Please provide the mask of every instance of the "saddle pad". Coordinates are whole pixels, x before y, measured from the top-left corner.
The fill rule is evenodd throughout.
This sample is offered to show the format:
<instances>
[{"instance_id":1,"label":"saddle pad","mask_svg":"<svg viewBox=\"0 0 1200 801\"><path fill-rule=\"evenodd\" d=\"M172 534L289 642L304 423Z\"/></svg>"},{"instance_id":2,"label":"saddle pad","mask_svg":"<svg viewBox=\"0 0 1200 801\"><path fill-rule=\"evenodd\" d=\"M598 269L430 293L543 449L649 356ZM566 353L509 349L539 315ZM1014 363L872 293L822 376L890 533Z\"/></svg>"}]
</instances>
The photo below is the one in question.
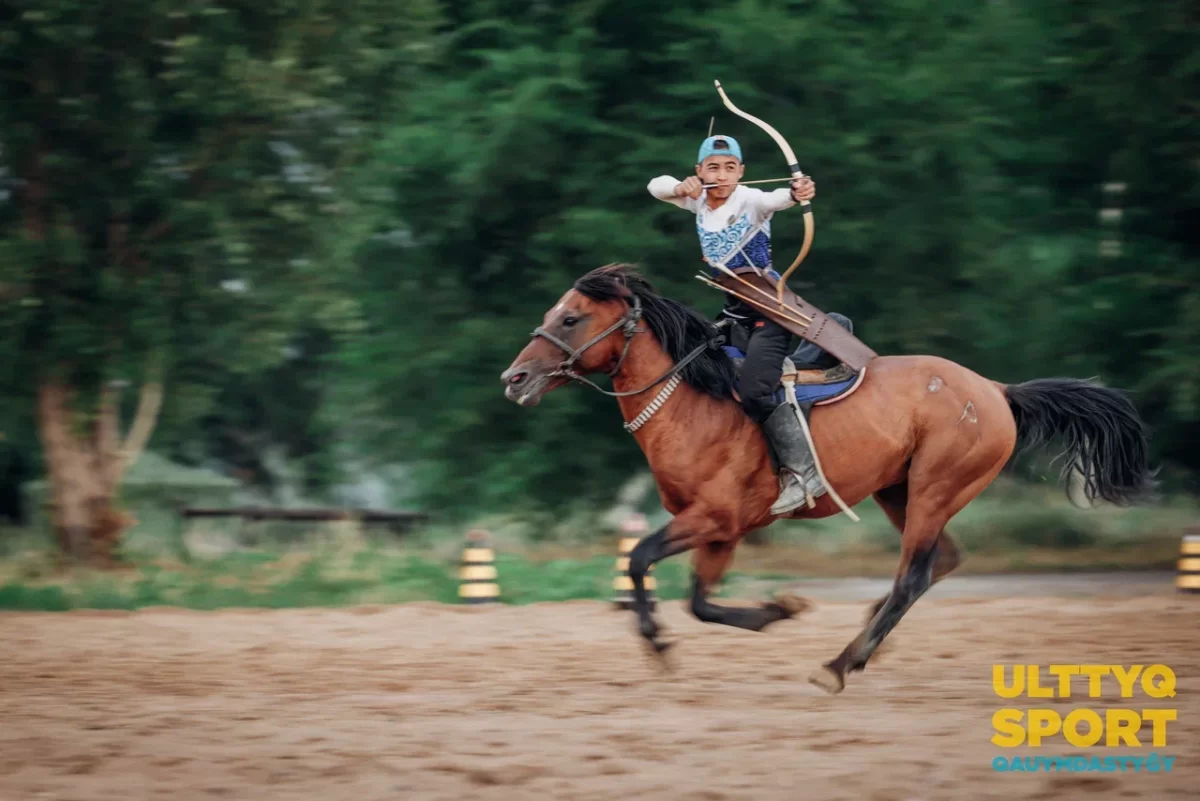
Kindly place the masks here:
<instances>
[{"instance_id":1,"label":"saddle pad","mask_svg":"<svg viewBox=\"0 0 1200 801\"><path fill-rule=\"evenodd\" d=\"M846 380L834 384L818 385L811 385L799 384L795 385L795 393L797 402L802 403L810 402L815 404L825 400L834 399L848 392L860 379L861 375L856 375ZM775 394L778 402L782 402L787 398L781 387Z\"/></svg>"},{"instance_id":2,"label":"saddle pad","mask_svg":"<svg viewBox=\"0 0 1200 801\"><path fill-rule=\"evenodd\" d=\"M857 374L843 381L830 384L796 384L795 391L797 402L802 403L817 403L838 398L849 393L862 378L862 374ZM740 349L730 345L723 345L723 349L735 363L739 380L742 365L745 355ZM786 401L786 395L784 389L781 385L776 388L773 397L776 404L780 404ZM735 391L739 386L741 381L735 381Z\"/></svg>"}]
</instances>

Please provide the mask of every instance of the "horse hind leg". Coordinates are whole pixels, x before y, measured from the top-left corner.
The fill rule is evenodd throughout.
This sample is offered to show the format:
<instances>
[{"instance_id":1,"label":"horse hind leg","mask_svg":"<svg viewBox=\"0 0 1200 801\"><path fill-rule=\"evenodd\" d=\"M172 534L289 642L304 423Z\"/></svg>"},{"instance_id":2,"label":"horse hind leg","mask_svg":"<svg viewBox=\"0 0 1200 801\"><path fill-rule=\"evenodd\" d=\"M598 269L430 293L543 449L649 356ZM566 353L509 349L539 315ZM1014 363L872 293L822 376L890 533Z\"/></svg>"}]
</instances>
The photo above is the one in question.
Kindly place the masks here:
<instances>
[{"instance_id":1,"label":"horse hind leg","mask_svg":"<svg viewBox=\"0 0 1200 801\"><path fill-rule=\"evenodd\" d=\"M964 559L961 547L944 529L940 532L935 548L935 558L931 580L931 587L958 567ZM885 488L875 493L873 497L899 532L903 534L906 522L908 486L906 482ZM869 623L888 599L890 593L884 595L870 606L864 623ZM883 653L882 649L877 649L876 654Z\"/></svg>"},{"instance_id":2,"label":"horse hind leg","mask_svg":"<svg viewBox=\"0 0 1200 801\"><path fill-rule=\"evenodd\" d=\"M931 584L933 568L941 526L924 523L910 514L904 534L900 564L892 589L878 610L857 637L833 660L827 663L810 677L810 681L828 692L836 694L844 688L846 673L861 670L887 635Z\"/></svg>"},{"instance_id":3,"label":"horse hind leg","mask_svg":"<svg viewBox=\"0 0 1200 801\"><path fill-rule=\"evenodd\" d=\"M953 458L954 452L948 448L928 455L922 467L914 460L903 531L901 556L892 590L860 634L833 660L827 663L810 677L810 681L831 693L839 693L844 687L846 673L862 670L879 645L916 601L932 584L939 546L943 540L945 524L990 483L1001 468L1006 458L989 458L982 454L974 460L974 470L961 460ZM966 483L950 489L950 494L935 491L936 484L931 478L947 475L952 470L969 477ZM946 567L956 565L958 547L954 545L954 554L944 558ZM944 488L946 478L939 482Z\"/></svg>"},{"instance_id":4,"label":"horse hind leg","mask_svg":"<svg viewBox=\"0 0 1200 801\"><path fill-rule=\"evenodd\" d=\"M734 542L713 542L696 549L693 564L694 571L691 604L692 615L703 622L730 626L758 632L774 622L791 618L807 609L809 605L806 600L790 595L781 595L773 602L768 602L756 607L730 607L715 604L708 600L708 594L715 587L731 561L735 546Z\"/></svg>"},{"instance_id":5,"label":"horse hind leg","mask_svg":"<svg viewBox=\"0 0 1200 801\"><path fill-rule=\"evenodd\" d=\"M935 546L935 554L930 583L930 588L957 568L964 560L961 547L944 528L939 534ZM890 597L890 593L881 597L870 606L866 618L866 624L871 621ZM883 652L877 648L876 654Z\"/></svg>"}]
</instances>

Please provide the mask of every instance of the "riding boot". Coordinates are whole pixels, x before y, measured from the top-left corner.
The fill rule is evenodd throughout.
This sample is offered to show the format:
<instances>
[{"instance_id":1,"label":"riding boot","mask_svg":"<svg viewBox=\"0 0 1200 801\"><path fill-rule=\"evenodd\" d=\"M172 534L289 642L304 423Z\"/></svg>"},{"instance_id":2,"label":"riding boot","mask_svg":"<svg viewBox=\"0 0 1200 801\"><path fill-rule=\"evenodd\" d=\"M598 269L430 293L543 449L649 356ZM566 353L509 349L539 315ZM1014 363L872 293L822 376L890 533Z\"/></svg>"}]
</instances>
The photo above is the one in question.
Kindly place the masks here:
<instances>
[{"instance_id":1,"label":"riding boot","mask_svg":"<svg viewBox=\"0 0 1200 801\"><path fill-rule=\"evenodd\" d=\"M777 461L781 491L778 498L770 510L772 514L783 514L807 504L806 490L814 498L820 497L826 490L818 474L811 450L800 423L796 417L797 411L787 402L776 407L762 426Z\"/></svg>"}]
</instances>

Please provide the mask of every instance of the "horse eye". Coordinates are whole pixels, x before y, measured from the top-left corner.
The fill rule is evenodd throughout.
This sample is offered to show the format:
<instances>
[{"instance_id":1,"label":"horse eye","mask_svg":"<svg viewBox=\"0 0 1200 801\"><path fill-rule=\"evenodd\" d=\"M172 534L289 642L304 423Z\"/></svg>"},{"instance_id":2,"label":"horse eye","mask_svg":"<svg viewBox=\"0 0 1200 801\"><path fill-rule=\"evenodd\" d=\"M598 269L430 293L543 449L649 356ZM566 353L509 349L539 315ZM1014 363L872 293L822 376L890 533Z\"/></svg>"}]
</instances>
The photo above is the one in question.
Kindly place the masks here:
<instances>
[{"instance_id":1,"label":"horse eye","mask_svg":"<svg viewBox=\"0 0 1200 801\"><path fill-rule=\"evenodd\" d=\"M563 320L562 325L568 328L572 327L578 322L578 318L573 316L568 316Z\"/></svg>"}]
</instances>

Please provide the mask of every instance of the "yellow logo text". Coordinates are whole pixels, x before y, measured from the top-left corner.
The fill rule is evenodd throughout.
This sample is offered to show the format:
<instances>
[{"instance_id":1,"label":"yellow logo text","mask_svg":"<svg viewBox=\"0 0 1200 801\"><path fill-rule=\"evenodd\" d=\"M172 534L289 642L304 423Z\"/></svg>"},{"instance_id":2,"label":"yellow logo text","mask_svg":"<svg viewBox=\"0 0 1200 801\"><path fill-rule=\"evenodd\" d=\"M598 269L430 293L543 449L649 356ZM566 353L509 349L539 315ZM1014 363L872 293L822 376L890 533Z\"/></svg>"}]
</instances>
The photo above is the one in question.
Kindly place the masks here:
<instances>
[{"instance_id":1,"label":"yellow logo text","mask_svg":"<svg viewBox=\"0 0 1200 801\"><path fill-rule=\"evenodd\" d=\"M1177 719L1176 708L1142 707L1143 708L1074 709L1064 717L1053 708L1001 708L992 717L995 733L991 740L995 746L1010 748L1025 745L1040 747L1044 740L1060 735L1072 746L1083 748L1103 743L1105 747L1141 747L1146 739L1155 747L1167 746L1167 724ZM1054 664L1046 667L1044 674L1039 665L993 665L993 690L1002 699L1028 698L1043 699L1082 697L1101 698L1106 685L1119 690L1120 697L1160 700L1174 697L1176 684L1175 672L1165 665L1074 665Z\"/></svg>"}]
</instances>

